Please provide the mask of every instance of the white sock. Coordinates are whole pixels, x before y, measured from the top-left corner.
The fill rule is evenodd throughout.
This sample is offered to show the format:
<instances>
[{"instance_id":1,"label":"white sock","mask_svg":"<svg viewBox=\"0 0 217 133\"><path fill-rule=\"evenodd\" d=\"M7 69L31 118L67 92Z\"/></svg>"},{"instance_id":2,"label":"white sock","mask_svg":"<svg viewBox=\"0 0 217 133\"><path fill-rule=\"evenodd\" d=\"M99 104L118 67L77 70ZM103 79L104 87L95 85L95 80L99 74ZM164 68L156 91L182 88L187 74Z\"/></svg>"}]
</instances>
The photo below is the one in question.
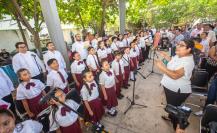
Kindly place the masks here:
<instances>
[{"instance_id":1,"label":"white sock","mask_svg":"<svg viewBox=\"0 0 217 133\"><path fill-rule=\"evenodd\" d=\"M134 72L131 71L130 74L130 79L134 80Z\"/></svg>"}]
</instances>

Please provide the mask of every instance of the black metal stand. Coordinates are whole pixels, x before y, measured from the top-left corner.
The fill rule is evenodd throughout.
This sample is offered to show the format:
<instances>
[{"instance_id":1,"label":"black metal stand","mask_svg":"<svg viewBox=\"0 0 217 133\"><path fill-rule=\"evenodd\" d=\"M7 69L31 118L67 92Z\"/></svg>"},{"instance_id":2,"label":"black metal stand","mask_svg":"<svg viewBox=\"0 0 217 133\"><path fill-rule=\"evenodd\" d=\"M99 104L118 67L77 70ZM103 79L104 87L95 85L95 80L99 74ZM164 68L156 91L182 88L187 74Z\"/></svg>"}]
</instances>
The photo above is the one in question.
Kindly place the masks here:
<instances>
[{"instance_id":1,"label":"black metal stand","mask_svg":"<svg viewBox=\"0 0 217 133\"><path fill-rule=\"evenodd\" d=\"M155 55L158 59L158 57L156 53L156 49L155 49L153 54L152 63L152 67L150 73L145 77L147 78L152 74L156 74L161 75L161 74L154 72L154 64L155 66L154 61Z\"/></svg>"},{"instance_id":2,"label":"black metal stand","mask_svg":"<svg viewBox=\"0 0 217 133\"><path fill-rule=\"evenodd\" d=\"M146 78L146 77L142 75L139 71L135 70L134 73L133 89L133 95L131 100L128 96L127 99L129 100L130 104L128 108L124 111L124 115L125 114L135 105L139 106L143 108L147 108L147 106L146 105L138 104L135 102L135 85L136 81L135 74L137 71L145 80Z\"/></svg>"}]
</instances>

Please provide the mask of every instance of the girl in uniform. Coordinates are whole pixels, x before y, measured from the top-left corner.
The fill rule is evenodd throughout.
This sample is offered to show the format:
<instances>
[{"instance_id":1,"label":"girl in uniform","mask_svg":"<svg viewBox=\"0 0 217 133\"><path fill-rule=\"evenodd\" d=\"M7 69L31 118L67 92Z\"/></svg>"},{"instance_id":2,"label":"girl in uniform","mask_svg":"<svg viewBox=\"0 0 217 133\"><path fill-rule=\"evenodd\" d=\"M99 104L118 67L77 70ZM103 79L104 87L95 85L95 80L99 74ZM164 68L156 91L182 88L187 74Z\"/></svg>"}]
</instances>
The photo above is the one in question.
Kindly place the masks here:
<instances>
[{"instance_id":1,"label":"girl in uniform","mask_svg":"<svg viewBox=\"0 0 217 133\"><path fill-rule=\"evenodd\" d=\"M100 65L98 59L96 55L95 49L93 47L89 47L88 49L88 53L89 53L87 57L86 63L90 71L93 73L94 77L100 72Z\"/></svg>"},{"instance_id":2,"label":"girl in uniform","mask_svg":"<svg viewBox=\"0 0 217 133\"><path fill-rule=\"evenodd\" d=\"M98 42L99 49L97 51L98 57L101 63L102 61L103 60L108 60L108 57L106 48L103 41L99 41L99 44Z\"/></svg>"},{"instance_id":3,"label":"girl in uniform","mask_svg":"<svg viewBox=\"0 0 217 133\"><path fill-rule=\"evenodd\" d=\"M112 42L111 47L113 52L116 51L120 50L118 41L117 40L118 38L114 36L112 38Z\"/></svg>"},{"instance_id":4,"label":"girl in uniform","mask_svg":"<svg viewBox=\"0 0 217 133\"><path fill-rule=\"evenodd\" d=\"M32 120L27 120L23 122L19 123L15 125L16 118L15 117L13 113L9 110L4 108L0 108L0 132L3 133L41 133L42 131L43 126L39 122Z\"/></svg>"},{"instance_id":5,"label":"girl in uniform","mask_svg":"<svg viewBox=\"0 0 217 133\"><path fill-rule=\"evenodd\" d=\"M74 53L73 59L74 59L73 63L71 65L71 70L72 76L76 84L76 88L79 94L80 94L80 91L83 85L82 72L85 70L86 66L84 62L84 61L81 60L80 54L76 52L77 53Z\"/></svg>"},{"instance_id":6,"label":"girl in uniform","mask_svg":"<svg viewBox=\"0 0 217 133\"><path fill-rule=\"evenodd\" d=\"M138 61L137 58L138 55L136 51L136 43L134 40L133 43L132 41L130 45L131 47L130 52L129 57L130 55L130 72L131 70L130 75L130 80L133 81L135 80L134 76L134 72L137 68Z\"/></svg>"},{"instance_id":7,"label":"girl in uniform","mask_svg":"<svg viewBox=\"0 0 217 133\"><path fill-rule=\"evenodd\" d=\"M79 122L78 117L78 115L69 109L53 99L51 99L50 102L52 105L52 110L49 117L50 121L50 131L55 131L58 133L82 133ZM67 105L71 108L75 110L75 111L79 108L79 104L72 100L65 99L65 93L61 90L63 89L56 89L55 92L54 96L61 102L65 103Z\"/></svg>"},{"instance_id":8,"label":"girl in uniform","mask_svg":"<svg viewBox=\"0 0 217 133\"><path fill-rule=\"evenodd\" d=\"M17 71L17 74L21 82L18 87L17 89L16 100L21 100L25 110L30 118L34 118L35 117L42 111L48 107L47 104L40 105L39 102L42 97L46 95L46 94L45 90L44 92L45 86L40 80L35 79L31 79L31 77L30 73L27 69L23 68Z\"/></svg>"},{"instance_id":9,"label":"girl in uniform","mask_svg":"<svg viewBox=\"0 0 217 133\"><path fill-rule=\"evenodd\" d=\"M116 107L118 104L116 93L116 89L115 85L116 85L115 81L115 77L114 73L112 69L110 69L110 65L109 65L108 61L105 61L105 59L102 63L102 70L103 70L100 75L99 78L99 83L101 87L100 86L102 93L102 97L104 105L106 106L108 111L107 113L112 116L115 116L117 113Z\"/></svg>"},{"instance_id":10,"label":"girl in uniform","mask_svg":"<svg viewBox=\"0 0 217 133\"><path fill-rule=\"evenodd\" d=\"M113 62L112 63L112 68L116 78L116 93L118 98L121 99L124 97L121 93L121 89L123 84L124 70L123 63L121 59L122 56L120 52L119 51L115 51L114 56L115 54L115 58Z\"/></svg>"},{"instance_id":11,"label":"girl in uniform","mask_svg":"<svg viewBox=\"0 0 217 133\"><path fill-rule=\"evenodd\" d=\"M108 57L108 62L111 63L114 59L112 52L112 49L109 43L109 41L110 40L106 39L104 41L105 44Z\"/></svg>"},{"instance_id":12,"label":"girl in uniform","mask_svg":"<svg viewBox=\"0 0 217 133\"><path fill-rule=\"evenodd\" d=\"M81 96L83 100L85 107L85 116L88 120L93 122L97 125L99 129L103 128L104 127L100 124L100 120L101 120L104 113L104 109L100 98L99 97L99 89L97 84L94 80L94 77L91 71L87 71L83 73L83 76L84 84L81 90Z\"/></svg>"},{"instance_id":13,"label":"girl in uniform","mask_svg":"<svg viewBox=\"0 0 217 133\"><path fill-rule=\"evenodd\" d=\"M124 54L122 58L124 69L124 76L123 83L123 87L127 89L130 85L128 82L129 81L130 69L130 60L131 62L130 58L130 54L129 56L130 52L130 48L128 47L126 47L124 51Z\"/></svg>"},{"instance_id":14,"label":"girl in uniform","mask_svg":"<svg viewBox=\"0 0 217 133\"><path fill-rule=\"evenodd\" d=\"M67 81L68 75L64 69L60 69L59 66L58 62L57 60L53 58L53 59L48 60L47 64L51 69L51 70L47 76L47 86L49 86L53 88L59 88L63 90L65 94L66 93L67 94L69 90L68 85L68 79Z\"/></svg>"}]
</instances>

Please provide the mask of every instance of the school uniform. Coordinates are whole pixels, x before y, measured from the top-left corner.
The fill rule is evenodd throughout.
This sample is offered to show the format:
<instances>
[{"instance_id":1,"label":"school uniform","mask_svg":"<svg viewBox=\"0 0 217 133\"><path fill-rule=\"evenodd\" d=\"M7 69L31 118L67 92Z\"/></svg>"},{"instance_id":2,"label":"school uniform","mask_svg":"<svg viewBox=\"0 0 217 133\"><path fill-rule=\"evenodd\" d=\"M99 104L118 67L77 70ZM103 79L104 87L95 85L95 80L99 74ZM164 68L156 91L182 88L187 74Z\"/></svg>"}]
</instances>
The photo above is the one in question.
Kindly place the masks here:
<instances>
[{"instance_id":1,"label":"school uniform","mask_svg":"<svg viewBox=\"0 0 217 133\"><path fill-rule=\"evenodd\" d=\"M130 79L134 79L134 71L137 70L137 59L138 53L137 53L135 48L131 48L130 51L130 55L129 53L130 59L130 72L131 70L130 75Z\"/></svg>"},{"instance_id":2,"label":"school uniform","mask_svg":"<svg viewBox=\"0 0 217 133\"><path fill-rule=\"evenodd\" d=\"M146 61L144 60L146 56L145 51L146 53L146 46L145 41L146 37L141 37L140 40L140 45L143 58L143 61Z\"/></svg>"},{"instance_id":3,"label":"school uniform","mask_svg":"<svg viewBox=\"0 0 217 133\"><path fill-rule=\"evenodd\" d=\"M75 60L71 65L71 73L74 74L75 74L75 76L80 85L78 87L76 84L76 88L79 94L80 94L80 91L83 85L83 81L82 72L85 70L86 66L83 60L82 62L81 60L79 61Z\"/></svg>"},{"instance_id":4,"label":"school uniform","mask_svg":"<svg viewBox=\"0 0 217 133\"><path fill-rule=\"evenodd\" d=\"M14 103L13 98L11 93L12 93L13 90L14 92L14 87L12 82L6 73L1 69L0 70L0 82L1 80L0 87L0 99L4 100L4 101L9 103L11 104L10 108L12 112L16 114L15 106Z\"/></svg>"},{"instance_id":5,"label":"school uniform","mask_svg":"<svg viewBox=\"0 0 217 133\"><path fill-rule=\"evenodd\" d=\"M107 53L106 48L102 48L104 49L98 49L97 51L98 57L100 61L104 60L108 60L108 56Z\"/></svg>"},{"instance_id":6,"label":"school uniform","mask_svg":"<svg viewBox=\"0 0 217 133\"><path fill-rule=\"evenodd\" d=\"M108 62L111 63L114 59L114 57L112 53L112 48L111 47L107 47L106 49L108 57Z\"/></svg>"},{"instance_id":7,"label":"school uniform","mask_svg":"<svg viewBox=\"0 0 217 133\"><path fill-rule=\"evenodd\" d=\"M58 129L62 130L61 131L61 133L82 133L78 118L78 115L72 111L68 108L62 105L58 105L57 110L56 112L53 112L53 109L49 117L50 121L50 131L56 131ZM79 107L79 104L72 100L68 100L64 103L66 104L70 107L76 111ZM54 115L52 114L55 113Z\"/></svg>"},{"instance_id":8,"label":"school uniform","mask_svg":"<svg viewBox=\"0 0 217 133\"><path fill-rule=\"evenodd\" d=\"M91 67L93 69L92 72L95 77L97 74L97 69L98 71L100 69L100 65L98 59L96 55L91 55L89 54L86 61L87 66Z\"/></svg>"},{"instance_id":9,"label":"school uniform","mask_svg":"<svg viewBox=\"0 0 217 133\"><path fill-rule=\"evenodd\" d=\"M88 54L87 47L88 46L85 46L84 42L80 41L76 41L72 46L72 52L78 52L80 54L81 58L81 60L86 60Z\"/></svg>"},{"instance_id":10,"label":"school uniform","mask_svg":"<svg viewBox=\"0 0 217 133\"><path fill-rule=\"evenodd\" d=\"M122 40L123 47L129 47L130 45L130 44L126 38Z\"/></svg>"},{"instance_id":11,"label":"school uniform","mask_svg":"<svg viewBox=\"0 0 217 133\"><path fill-rule=\"evenodd\" d=\"M33 120L26 120L22 122L17 124L16 125L14 130L13 133L41 133L43 128L43 125L37 121Z\"/></svg>"},{"instance_id":12,"label":"school uniform","mask_svg":"<svg viewBox=\"0 0 217 133\"><path fill-rule=\"evenodd\" d=\"M106 91L107 97L108 97L107 102L104 98L103 93L102 96L102 100L104 105L108 107L106 108L110 110L112 108L117 106L118 104L117 98L116 91L115 75L113 71L113 70L110 69L108 72L102 71L99 77L99 84L104 86Z\"/></svg>"},{"instance_id":13,"label":"school uniform","mask_svg":"<svg viewBox=\"0 0 217 133\"><path fill-rule=\"evenodd\" d=\"M68 93L69 89L68 91L69 87L68 89L68 80L67 82L68 74L64 71L66 70L60 69L58 71L54 70L52 70L48 73L47 78L47 86L50 86L52 88L58 88L62 89L64 93Z\"/></svg>"},{"instance_id":14,"label":"school uniform","mask_svg":"<svg viewBox=\"0 0 217 133\"><path fill-rule=\"evenodd\" d=\"M122 60L118 61L115 59L112 63L112 68L116 77L119 82L116 82L116 92L117 96L120 96L121 90L121 88L123 84L123 79L124 69Z\"/></svg>"},{"instance_id":15,"label":"school uniform","mask_svg":"<svg viewBox=\"0 0 217 133\"><path fill-rule=\"evenodd\" d=\"M129 54L127 54L125 53L122 58L123 65L124 69L124 76L125 74L123 81L123 86L126 87L128 86L129 77L130 73L130 58Z\"/></svg>"},{"instance_id":16,"label":"school uniform","mask_svg":"<svg viewBox=\"0 0 217 133\"><path fill-rule=\"evenodd\" d=\"M98 88L99 88L96 82L94 81L90 82L88 82L84 85L83 86L81 90L81 96L83 100L84 101L88 101L88 103L90 106L91 110L92 110L94 115L92 116L90 116L88 111L85 105L85 115L87 119L96 123L100 121L102 119L102 115L103 116L105 111L104 110L101 99L99 97L99 92ZM90 91L92 93L89 93L89 89Z\"/></svg>"},{"instance_id":17,"label":"school uniform","mask_svg":"<svg viewBox=\"0 0 217 133\"><path fill-rule=\"evenodd\" d=\"M145 42L146 46L145 55L145 59L148 59L149 54L151 46L153 42L152 36L151 35L147 35L146 37L145 35Z\"/></svg>"},{"instance_id":18,"label":"school uniform","mask_svg":"<svg viewBox=\"0 0 217 133\"><path fill-rule=\"evenodd\" d=\"M45 88L45 85L39 80L35 79L31 79L28 83L26 82L21 82L18 87L17 89L16 100L27 100L30 110L30 111L36 115L37 115L42 111L48 107L47 104L40 105L39 102L42 97L43 97L42 92Z\"/></svg>"},{"instance_id":19,"label":"school uniform","mask_svg":"<svg viewBox=\"0 0 217 133\"><path fill-rule=\"evenodd\" d=\"M48 72L51 70L47 64L47 61L53 58L54 58L58 61L59 67L59 68L64 69L66 69L66 64L64 59L61 53L58 51L57 50L53 51L48 50L43 56L44 62L45 65Z\"/></svg>"},{"instance_id":20,"label":"school uniform","mask_svg":"<svg viewBox=\"0 0 217 133\"><path fill-rule=\"evenodd\" d=\"M34 53L34 52L28 51L25 53L18 53L13 57L12 62L13 68L15 72L16 73L19 69L24 68L28 69L33 79L38 79L42 81L43 83L44 81L43 77L43 73L47 72L46 71L44 65L37 55L37 54Z\"/></svg>"},{"instance_id":21,"label":"school uniform","mask_svg":"<svg viewBox=\"0 0 217 133\"><path fill-rule=\"evenodd\" d=\"M120 49L118 43L116 42L112 42L111 47L112 51L115 52L113 51L118 51Z\"/></svg>"}]
</instances>

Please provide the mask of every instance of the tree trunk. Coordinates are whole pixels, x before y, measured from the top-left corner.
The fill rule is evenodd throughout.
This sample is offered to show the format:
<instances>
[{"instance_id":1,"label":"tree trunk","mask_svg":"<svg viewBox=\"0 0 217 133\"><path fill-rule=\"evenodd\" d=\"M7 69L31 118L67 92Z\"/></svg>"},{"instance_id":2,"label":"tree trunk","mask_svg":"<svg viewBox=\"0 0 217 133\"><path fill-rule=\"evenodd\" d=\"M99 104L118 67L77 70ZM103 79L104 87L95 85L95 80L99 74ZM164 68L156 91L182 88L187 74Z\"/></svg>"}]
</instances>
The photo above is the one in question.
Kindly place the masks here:
<instances>
[{"instance_id":1,"label":"tree trunk","mask_svg":"<svg viewBox=\"0 0 217 133\"><path fill-rule=\"evenodd\" d=\"M101 24L100 28L99 35L103 37L104 35L105 37L105 28L104 30L105 26L105 22L106 8L106 0L101 0L102 4L102 15Z\"/></svg>"},{"instance_id":2,"label":"tree trunk","mask_svg":"<svg viewBox=\"0 0 217 133\"><path fill-rule=\"evenodd\" d=\"M27 42L25 34L20 22L20 21L17 15L14 14L16 20L20 31L24 42L27 44Z\"/></svg>"},{"instance_id":3,"label":"tree trunk","mask_svg":"<svg viewBox=\"0 0 217 133\"><path fill-rule=\"evenodd\" d=\"M42 57L42 51L40 41L39 32L37 31L35 31L34 38L34 43L36 48L37 54L38 54L41 59Z\"/></svg>"}]
</instances>

